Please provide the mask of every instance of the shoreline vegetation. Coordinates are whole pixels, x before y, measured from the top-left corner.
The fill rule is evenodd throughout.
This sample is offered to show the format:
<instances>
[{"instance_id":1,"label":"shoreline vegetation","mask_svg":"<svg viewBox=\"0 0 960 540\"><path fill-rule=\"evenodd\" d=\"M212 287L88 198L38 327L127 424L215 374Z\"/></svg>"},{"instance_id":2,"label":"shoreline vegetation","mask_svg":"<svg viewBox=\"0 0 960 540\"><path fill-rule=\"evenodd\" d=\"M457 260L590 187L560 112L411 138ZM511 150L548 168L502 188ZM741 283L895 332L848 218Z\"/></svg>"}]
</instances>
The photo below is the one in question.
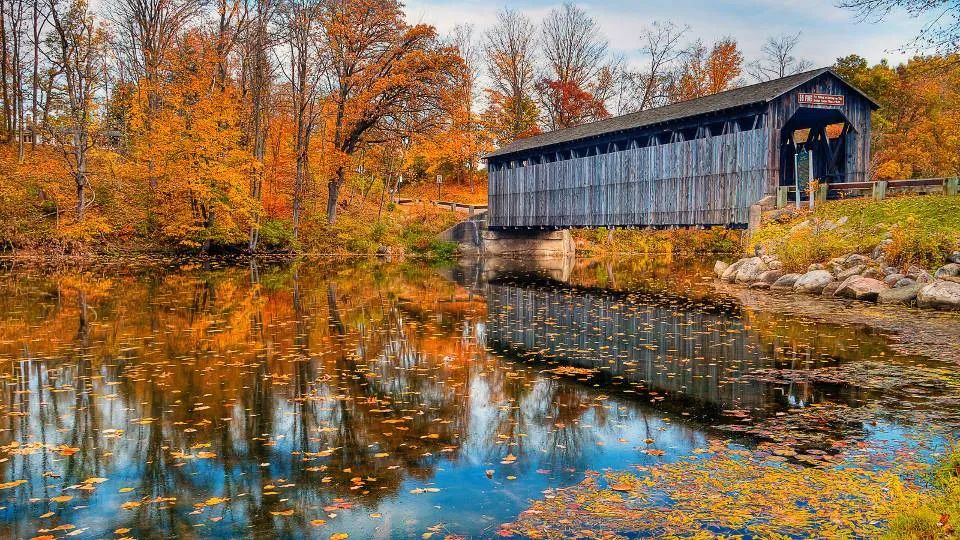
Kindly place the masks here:
<instances>
[{"instance_id":1,"label":"shoreline vegetation","mask_svg":"<svg viewBox=\"0 0 960 540\"><path fill-rule=\"evenodd\" d=\"M720 281L781 293L787 292L940 310L960 310L960 196L902 196L879 201L855 199L823 203L814 210L783 209L771 212L766 221L750 240L754 255L742 258L730 264L718 260L713 270Z\"/></svg>"}]
</instances>

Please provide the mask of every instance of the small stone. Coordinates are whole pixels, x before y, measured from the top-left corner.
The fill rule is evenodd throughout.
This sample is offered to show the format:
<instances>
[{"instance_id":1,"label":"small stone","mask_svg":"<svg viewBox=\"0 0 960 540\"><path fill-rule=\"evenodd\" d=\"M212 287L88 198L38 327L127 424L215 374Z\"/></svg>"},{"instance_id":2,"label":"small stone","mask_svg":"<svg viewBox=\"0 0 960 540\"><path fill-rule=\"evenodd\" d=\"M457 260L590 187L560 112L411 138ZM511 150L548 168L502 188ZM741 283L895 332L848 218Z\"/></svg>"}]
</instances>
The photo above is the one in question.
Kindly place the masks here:
<instances>
[{"instance_id":1,"label":"small stone","mask_svg":"<svg viewBox=\"0 0 960 540\"><path fill-rule=\"evenodd\" d=\"M947 260L952 263L960 264L960 251L954 251L949 255L947 256Z\"/></svg>"},{"instance_id":2,"label":"small stone","mask_svg":"<svg viewBox=\"0 0 960 540\"><path fill-rule=\"evenodd\" d=\"M870 258L866 256L859 254L854 253L849 255L845 258L844 264L848 268L859 265L866 265L872 262Z\"/></svg>"},{"instance_id":3,"label":"small stone","mask_svg":"<svg viewBox=\"0 0 960 540\"><path fill-rule=\"evenodd\" d=\"M822 264L818 263L814 263L810 265L809 264L807 271L810 272L818 270L825 270L826 266Z\"/></svg>"},{"instance_id":4,"label":"small stone","mask_svg":"<svg viewBox=\"0 0 960 540\"><path fill-rule=\"evenodd\" d=\"M904 274L894 273L886 276L883 280L886 285L890 287L895 287L897 283L901 280L905 278Z\"/></svg>"},{"instance_id":5,"label":"small stone","mask_svg":"<svg viewBox=\"0 0 960 540\"><path fill-rule=\"evenodd\" d=\"M863 277L875 279L883 281L886 275L882 269L878 267L870 267L859 274Z\"/></svg>"},{"instance_id":6,"label":"small stone","mask_svg":"<svg viewBox=\"0 0 960 540\"><path fill-rule=\"evenodd\" d=\"M904 277L898 281L894 284L894 288L899 288L904 287L911 286L917 283L915 280L908 277Z\"/></svg>"},{"instance_id":7,"label":"small stone","mask_svg":"<svg viewBox=\"0 0 960 540\"><path fill-rule=\"evenodd\" d=\"M765 290L770 288L771 284L767 282L759 281L758 281L751 283L749 286L750 289L760 289Z\"/></svg>"},{"instance_id":8,"label":"small stone","mask_svg":"<svg viewBox=\"0 0 960 540\"><path fill-rule=\"evenodd\" d=\"M795 273L789 273L791 274L786 274L777 279L771 286L771 289L793 289L793 288L797 281L801 276L801 274Z\"/></svg>"},{"instance_id":9,"label":"small stone","mask_svg":"<svg viewBox=\"0 0 960 540\"><path fill-rule=\"evenodd\" d=\"M841 282L852 276L860 275L863 271L867 269L867 265L859 264L848 268L837 274L836 279Z\"/></svg>"}]
</instances>

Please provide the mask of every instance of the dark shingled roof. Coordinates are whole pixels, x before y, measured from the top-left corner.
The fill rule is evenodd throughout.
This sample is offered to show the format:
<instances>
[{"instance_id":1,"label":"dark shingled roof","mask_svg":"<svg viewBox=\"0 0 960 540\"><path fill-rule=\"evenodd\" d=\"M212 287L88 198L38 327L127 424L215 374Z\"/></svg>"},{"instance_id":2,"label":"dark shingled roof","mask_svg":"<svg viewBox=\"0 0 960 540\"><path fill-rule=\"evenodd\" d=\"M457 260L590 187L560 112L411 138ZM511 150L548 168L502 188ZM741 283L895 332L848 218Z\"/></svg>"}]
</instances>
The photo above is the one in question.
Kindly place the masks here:
<instances>
[{"instance_id":1,"label":"dark shingled roof","mask_svg":"<svg viewBox=\"0 0 960 540\"><path fill-rule=\"evenodd\" d=\"M825 73L829 73L842 80L831 68L821 68L781 78L741 87L710 95L638 112L601 120L574 127L544 133L515 141L488 155L488 158L501 156L547 146L575 141L610 133L640 128L666 122L717 112L723 110L768 102ZM877 103L857 89L851 86L855 90L862 95L876 107Z\"/></svg>"}]
</instances>

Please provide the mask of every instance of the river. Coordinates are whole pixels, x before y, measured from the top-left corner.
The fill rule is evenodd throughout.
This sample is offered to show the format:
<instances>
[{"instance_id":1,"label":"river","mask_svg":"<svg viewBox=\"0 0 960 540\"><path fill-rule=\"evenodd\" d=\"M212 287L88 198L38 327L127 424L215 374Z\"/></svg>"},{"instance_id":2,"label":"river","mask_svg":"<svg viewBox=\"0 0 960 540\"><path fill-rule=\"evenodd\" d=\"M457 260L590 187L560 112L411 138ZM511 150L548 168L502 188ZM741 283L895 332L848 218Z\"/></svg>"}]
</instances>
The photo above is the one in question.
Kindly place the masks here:
<instances>
[{"instance_id":1,"label":"river","mask_svg":"<svg viewBox=\"0 0 960 540\"><path fill-rule=\"evenodd\" d=\"M413 263L317 260L233 264L209 262L123 264L46 270L7 266L0 275L0 534L4 537L305 537L396 538L493 537L543 494L580 482L589 471L620 470L682 460L714 440L726 440L748 451L770 440L795 449L794 460L815 464L856 443L884 449L919 448L910 459L931 463L960 423L960 382L953 363L900 352L885 332L866 325L822 320L756 308L715 289L707 268L688 261L641 259L610 262L582 261L568 268L541 269L487 265L446 268Z\"/></svg>"}]
</instances>

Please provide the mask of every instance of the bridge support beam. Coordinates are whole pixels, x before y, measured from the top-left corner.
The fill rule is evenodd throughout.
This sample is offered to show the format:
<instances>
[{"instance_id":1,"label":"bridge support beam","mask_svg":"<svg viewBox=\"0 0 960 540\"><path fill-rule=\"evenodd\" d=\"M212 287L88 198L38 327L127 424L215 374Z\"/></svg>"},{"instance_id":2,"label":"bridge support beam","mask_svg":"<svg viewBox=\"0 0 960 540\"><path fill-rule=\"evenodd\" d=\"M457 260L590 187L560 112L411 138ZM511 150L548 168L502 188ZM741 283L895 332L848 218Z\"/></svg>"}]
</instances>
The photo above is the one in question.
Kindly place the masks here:
<instances>
[{"instance_id":1,"label":"bridge support beam","mask_svg":"<svg viewBox=\"0 0 960 540\"><path fill-rule=\"evenodd\" d=\"M528 230L509 231L501 230L488 230L483 232L483 251L485 255L509 258L544 257L557 258L575 255L575 246L569 230L548 231Z\"/></svg>"}]
</instances>

